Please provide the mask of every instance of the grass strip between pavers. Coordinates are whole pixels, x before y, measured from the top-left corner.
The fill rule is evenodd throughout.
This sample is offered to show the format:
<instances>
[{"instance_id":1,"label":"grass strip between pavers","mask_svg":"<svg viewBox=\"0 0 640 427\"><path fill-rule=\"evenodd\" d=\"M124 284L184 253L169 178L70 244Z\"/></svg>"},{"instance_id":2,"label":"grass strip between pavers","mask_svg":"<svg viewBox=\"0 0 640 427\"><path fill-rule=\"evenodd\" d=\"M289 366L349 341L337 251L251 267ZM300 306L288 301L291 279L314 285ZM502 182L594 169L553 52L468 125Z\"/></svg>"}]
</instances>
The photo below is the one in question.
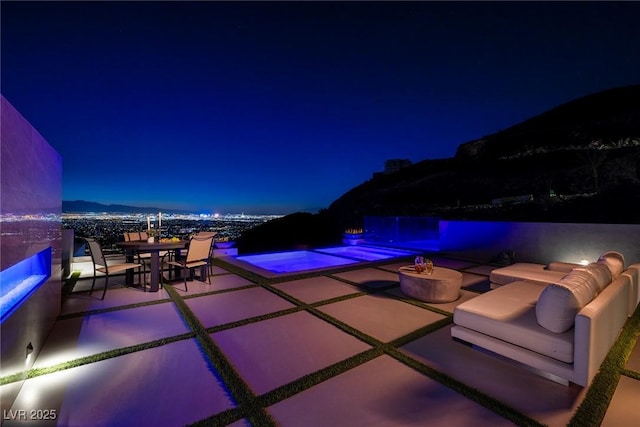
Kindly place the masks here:
<instances>
[{"instance_id":1,"label":"grass strip between pavers","mask_svg":"<svg viewBox=\"0 0 640 427\"><path fill-rule=\"evenodd\" d=\"M193 332L183 334L170 337L164 338L145 343L135 345L111 350L88 356L82 357L61 363L48 367L30 369L27 374L26 379L29 379L48 374L89 364L113 358L144 350L150 349L186 339L191 339L196 336ZM3 385L22 380L24 379L23 373L19 373L0 378L0 385Z\"/></svg>"},{"instance_id":2,"label":"grass strip between pavers","mask_svg":"<svg viewBox=\"0 0 640 427\"><path fill-rule=\"evenodd\" d=\"M601 365L600 371L595 375L583 400L568 424L569 427L593 426L599 426L604 418L619 381L621 372L633 349L640 333L640 306L638 306L632 317L628 319L620 334Z\"/></svg>"},{"instance_id":3,"label":"grass strip between pavers","mask_svg":"<svg viewBox=\"0 0 640 427\"><path fill-rule=\"evenodd\" d=\"M70 319L79 317L83 317L89 315L95 315L104 313L124 310L165 303L169 303L172 301L168 298L165 299L150 301L104 308L98 309L89 310L80 312L71 313L60 315L56 318L57 321Z\"/></svg>"},{"instance_id":4,"label":"grass strip between pavers","mask_svg":"<svg viewBox=\"0 0 640 427\"><path fill-rule=\"evenodd\" d=\"M252 425L267 426L276 426L275 422L272 418L261 406L256 404L256 396L214 342L205 328L181 297L176 290L169 286L165 289L176 305L187 323L192 330L205 353L216 370L238 406L235 411L226 413L234 415L232 421L236 421L242 418L247 418ZM216 425L219 421L218 414L191 425Z\"/></svg>"},{"instance_id":5,"label":"grass strip between pavers","mask_svg":"<svg viewBox=\"0 0 640 427\"><path fill-rule=\"evenodd\" d=\"M621 369L620 372L621 375L637 380L640 380L640 372L630 370L626 369Z\"/></svg>"},{"instance_id":6,"label":"grass strip between pavers","mask_svg":"<svg viewBox=\"0 0 640 427\"><path fill-rule=\"evenodd\" d=\"M261 286L257 284L249 284L247 285L232 288L220 289L209 291L199 293L190 295L186 294L181 294L182 299L186 300L194 298L198 298L204 296L214 295L226 293L238 291L255 288Z\"/></svg>"}]
</instances>

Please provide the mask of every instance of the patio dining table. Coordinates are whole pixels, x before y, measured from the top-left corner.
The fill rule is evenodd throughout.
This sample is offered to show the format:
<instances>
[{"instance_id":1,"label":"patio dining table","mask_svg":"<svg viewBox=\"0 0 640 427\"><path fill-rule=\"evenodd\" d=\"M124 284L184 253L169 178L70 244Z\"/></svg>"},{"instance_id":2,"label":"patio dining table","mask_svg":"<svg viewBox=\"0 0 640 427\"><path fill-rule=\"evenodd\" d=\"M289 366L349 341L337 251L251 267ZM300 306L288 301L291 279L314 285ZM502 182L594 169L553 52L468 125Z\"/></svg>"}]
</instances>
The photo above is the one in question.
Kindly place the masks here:
<instances>
[{"instance_id":1,"label":"patio dining table","mask_svg":"<svg viewBox=\"0 0 640 427\"><path fill-rule=\"evenodd\" d=\"M186 248L189 242L186 240L178 241L156 242L138 241L122 241L115 244L126 251L127 262L133 262L134 252L147 252L151 254L150 259L151 263L150 268L150 292L156 292L159 290L160 276L160 259L159 252L172 250L176 251ZM129 269L126 277L127 285L131 285L133 281L133 272Z\"/></svg>"}]
</instances>

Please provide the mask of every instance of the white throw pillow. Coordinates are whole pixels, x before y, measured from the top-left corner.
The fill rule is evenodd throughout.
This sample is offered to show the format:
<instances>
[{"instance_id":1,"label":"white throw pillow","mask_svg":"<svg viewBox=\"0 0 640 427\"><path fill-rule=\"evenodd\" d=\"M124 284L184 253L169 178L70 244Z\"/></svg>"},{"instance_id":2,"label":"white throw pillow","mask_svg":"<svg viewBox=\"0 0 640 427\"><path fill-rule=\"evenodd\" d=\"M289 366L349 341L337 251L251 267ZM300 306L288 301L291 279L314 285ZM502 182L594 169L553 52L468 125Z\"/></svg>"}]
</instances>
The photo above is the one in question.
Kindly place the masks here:
<instances>
[{"instance_id":1,"label":"white throw pillow","mask_svg":"<svg viewBox=\"0 0 640 427\"><path fill-rule=\"evenodd\" d=\"M599 258L597 262L600 263L604 263L611 270L612 280L616 280L624 270L625 265L625 261L624 257L621 253L614 251L607 251L602 254Z\"/></svg>"},{"instance_id":2,"label":"white throw pillow","mask_svg":"<svg viewBox=\"0 0 640 427\"><path fill-rule=\"evenodd\" d=\"M573 270L585 271L590 274L593 275L596 281L597 289L597 293L601 292L610 284L612 280L612 276L611 272L609 268L606 264L602 263L592 263L586 266L577 267Z\"/></svg>"},{"instance_id":3,"label":"white throw pillow","mask_svg":"<svg viewBox=\"0 0 640 427\"><path fill-rule=\"evenodd\" d=\"M574 269L560 280L556 283L549 284L542 292L536 304L536 318L539 325L555 333L562 333L573 327L577 313L593 299L597 293L597 284L594 276L586 271L582 271Z\"/></svg>"}]
</instances>

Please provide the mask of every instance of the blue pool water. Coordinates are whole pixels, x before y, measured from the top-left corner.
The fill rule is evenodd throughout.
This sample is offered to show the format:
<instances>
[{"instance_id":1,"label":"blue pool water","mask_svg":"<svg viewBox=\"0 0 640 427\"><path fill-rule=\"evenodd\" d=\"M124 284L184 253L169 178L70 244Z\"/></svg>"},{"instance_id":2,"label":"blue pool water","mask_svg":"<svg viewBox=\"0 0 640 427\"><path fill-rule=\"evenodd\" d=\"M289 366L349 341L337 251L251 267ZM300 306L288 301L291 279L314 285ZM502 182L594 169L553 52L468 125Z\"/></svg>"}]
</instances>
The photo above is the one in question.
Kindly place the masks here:
<instances>
[{"instance_id":1,"label":"blue pool water","mask_svg":"<svg viewBox=\"0 0 640 427\"><path fill-rule=\"evenodd\" d=\"M327 253L333 255L341 256L366 261L374 261L413 255L415 254L409 251L378 247L360 246L347 246L343 247L337 247L317 249L318 252Z\"/></svg>"},{"instance_id":2,"label":"blue pool water","mask_svg":"<svg viewBox=\"0 0 640 427\"><path fill-rule=\"evenodd\" d=\"M303 250L240 256L234 257L238 260L245 262L262 269L275 273L293 273L297 272L350 265L364 261L370 261L394 258L411 255L412 252L390 249L359 246L325 248L312 251Z\"/></svg>"},{"instance_id":3,"label":"blue pool water","mask_svg":"<svg viewBox=\"0 0 640 427\"><path fill-rule=\"evenodd\" d=\"M288 273L309 270L347 265L357 263L357 260L338 257L311 251L299 250L301 251L295 251L250 255L236 257L236 259L249 263L263 269L276 273Z\"/></svg>"}]
</instances>

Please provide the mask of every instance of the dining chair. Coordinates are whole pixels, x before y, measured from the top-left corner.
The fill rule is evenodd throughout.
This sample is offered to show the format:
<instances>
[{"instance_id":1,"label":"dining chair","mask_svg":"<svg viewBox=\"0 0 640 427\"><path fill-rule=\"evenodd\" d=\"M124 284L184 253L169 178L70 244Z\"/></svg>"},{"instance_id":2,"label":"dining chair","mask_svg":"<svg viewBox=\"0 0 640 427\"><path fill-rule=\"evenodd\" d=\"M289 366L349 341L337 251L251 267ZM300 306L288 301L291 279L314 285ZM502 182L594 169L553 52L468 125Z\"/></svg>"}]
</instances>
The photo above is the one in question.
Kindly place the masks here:
<instances>
[{"instance_id":1,"label":"dining chair","mask_svg":"<svg viewBox=\"0 0 640 427\"><path fill-rule=\"evenodd\" d=\"M213 269L214 265L213 262L215 245L215 241L213 239L212 242L209 257L208 273L209 275L213 274ZM210 237L214 238L218 233L214 231L215 232L200 232L196 233L197 238L198 237Z\"/></svg>"},{"instance_id":2,"label":"dining chair","mask_svg":"<svg viewBox=\"0 0 640 427\"><path fill-rule=\"evenodd\" d=\"M179 260L169 261L168 264L182 268L184 270L188 270L190 276L192 276L194 268L201 267L201 275L205 274L210 285L211 283L208 269L210 253L213 240L213 236L205 236L201 237L196 235L190 239L186 256ZM187 284L187 274L183 270L185 288L185 292L188 291Z\"/></svg>"},{"instance_id":3,"label":"dining chair","mask_svg":"<svg viewBox=\"0 0 640 427\"><path fill-rule=\"evenodd\" d=\"M205 232L201 231L196 233L191 237L195 236L198 237L210 237L208 236L215 237L217 234L217 232ZM182 257L186 256L187 252L187 249L183 249L179 251L179 255ZM212 242L212 246L214 246L213 240Z\"/></svg>"},{"instance_id":4,"label":"dining chair","mask_svg":"<svg viewBox=\"0 0 640 427\"><path fill-rule=\"evenodd\" d=\"M92 238L84 238L88 245L94 269L93 280L89 295L91 295L93 291L96 282L97 272L105 273L105 284L101 300L104 300L107 291L109 278L110 275L116 273L128 270L129 269L138 268L142 266L137 263L108 263L106 258L98 241Z\"/></svg>"},{"instance_id":5,"label":"dining chair","mask_svg":"<svg viewBox=\"0 0 640 427\"><path fill-rule=\"evenodd\" d=\"M139 274L143 275L146 279L147 269L148 264L150 268L150 264L151 254L147 252L142 252L136 251L135 254L137 260L143 267ZM147 232L138 232L124 232L124 241L141 241L147 239ZM139 280L141 284L143 280Z\"/></svg>"},{"instance_id":6,"label":"dining chair","mask_svg":"<svg viewBox=\"0 0 640 427\"><path fill-rule=\"evenodd\" d=\"M213 274L213 257L214 253L213 251L215 247L215 242L213 239L209 257L210 261L208 266L209 274ZM218 233L214 231L201 231L193 235L199 237L215 237ZM186 249L176 250L176 258L184 258L186 255L188 250Z\"/></svg>"}]
</instances>

